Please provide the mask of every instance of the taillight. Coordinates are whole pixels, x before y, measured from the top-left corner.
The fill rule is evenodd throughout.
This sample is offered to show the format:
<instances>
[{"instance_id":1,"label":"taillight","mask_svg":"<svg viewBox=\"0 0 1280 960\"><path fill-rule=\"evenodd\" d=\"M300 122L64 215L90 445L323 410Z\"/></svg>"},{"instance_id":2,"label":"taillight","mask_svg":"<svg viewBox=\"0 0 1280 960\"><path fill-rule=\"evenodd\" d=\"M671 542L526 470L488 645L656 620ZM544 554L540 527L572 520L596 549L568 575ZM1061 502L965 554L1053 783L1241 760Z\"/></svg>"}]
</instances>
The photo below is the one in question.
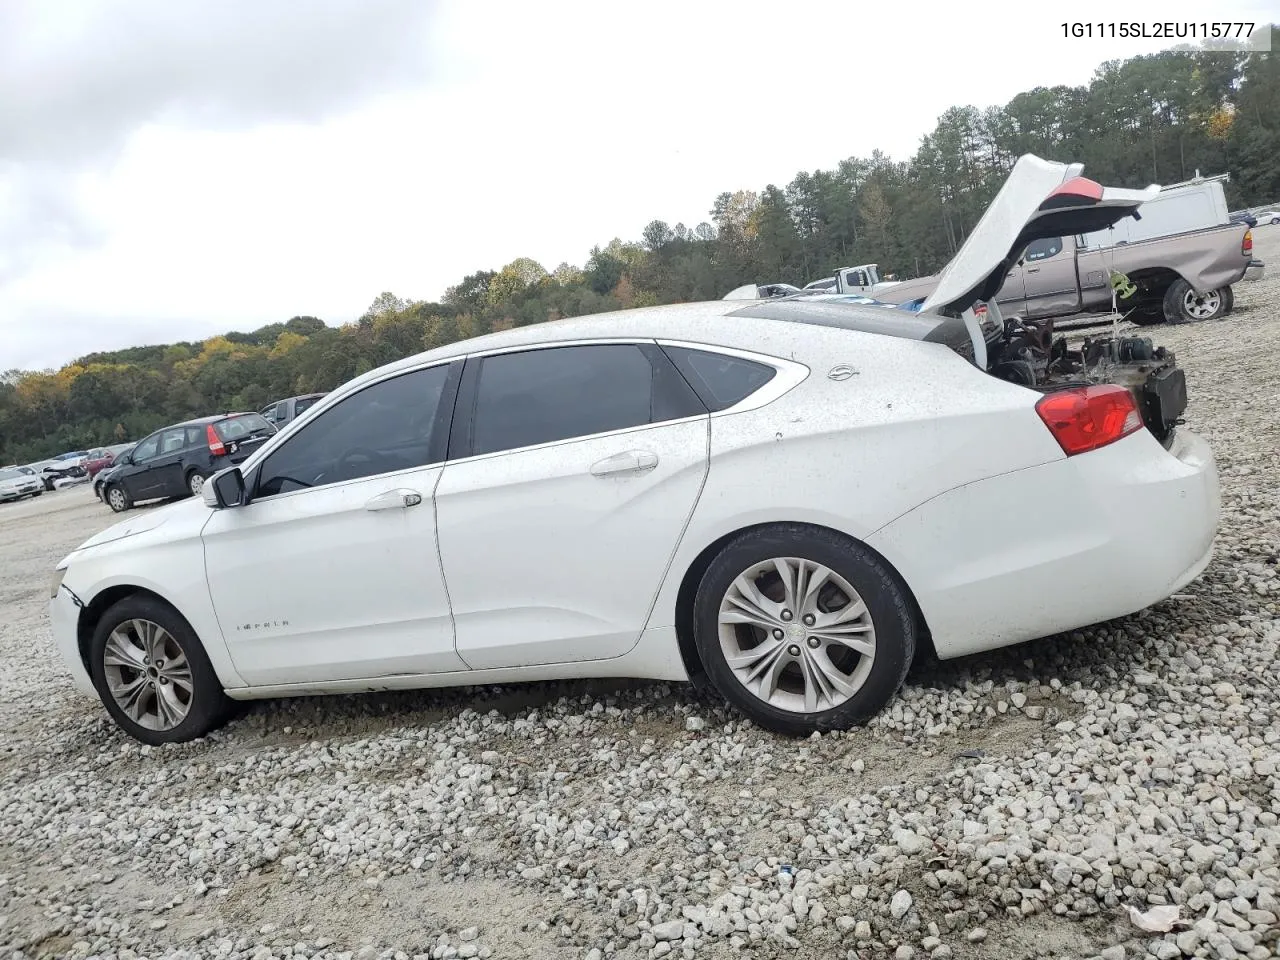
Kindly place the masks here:
<instances>
[{"instance_id":1,"label":"taillight","mask_svg":"<svg viewBox=\"0 0 1280 960\"><path fill-rule=\"evenodd\" d=\"M1106 445L1143 428L1142 418L1131 393L1123 387L1111 383L1063 390L1046 395L1036 405L1037 412L1068 456L1086 452Z\"/></svg>"},{"instance_id":2,"label":"taillight","mask_svg":"<svg viewBox=\"0 0 1280 960\"><path fill-rule=\"evenodd\" d=\"M209 424L206 429L206 433L209 450L215 456L221 456L225 455L226 450L225 446L215 430L213 424Z\"/></svg>"},{"instance_id":3,"label":"taillight","mask_svg":"<svg viewBox=\"0 0 1280 960\"><path fill-rule=\"evenodd\" d=\"M1245 233L1242 242L1241 252L1243 256L1252 258L1253 243L1252 232L1249 228Z\"/></svg>"}]
</instances>

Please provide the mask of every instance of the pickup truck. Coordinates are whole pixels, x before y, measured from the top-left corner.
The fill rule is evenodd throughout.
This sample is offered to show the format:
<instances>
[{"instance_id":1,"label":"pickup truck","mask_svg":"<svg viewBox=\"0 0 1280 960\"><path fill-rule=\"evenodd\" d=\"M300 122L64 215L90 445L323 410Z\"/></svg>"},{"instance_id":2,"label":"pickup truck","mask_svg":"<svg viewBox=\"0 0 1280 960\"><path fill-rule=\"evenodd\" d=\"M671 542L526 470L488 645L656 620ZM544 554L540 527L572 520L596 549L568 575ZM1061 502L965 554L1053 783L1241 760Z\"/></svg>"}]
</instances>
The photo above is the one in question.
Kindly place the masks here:
<instances>
[{"instance_id":1,"label":"pickup truck","mask_svg":"<svg viewBox=\"0 0 1280 960\"><path fill-rule=\"evenodd\" d=\"M1253 273L1260 272L1260 264L1253 260L1252 232L1246 224L1232 222L1183 233L1091 249L1083 236L1054 237L1034 240L1008 274L995 299L1004 315L1040 318L1111 312L1112 304L1112 276L1119 273L1129 281L1118 286L1116 307L1137 324L1200 322L1224 317L1233 307L1232 285L1243 280L1254 263ZM937 286L939 274L876 289L874 296L881 301L903 304L925 299Z\"/></svg>"},{"instance_id":2,"label":"pickup truck","mask_svg":"<svg viewBox=\"0 0 1280 960\"><path fill-rule=\"evenodd\" d=\"M894 280L891 274L881 279L877 264L872 263L838 269L833 276L814 281L803 287L804 291L872 296L877 295L880 290L897 285L899 281Z\"/></svg>"},{"instance_id":3,"label":"pickup truck","mask_svg":"<svg viewBox=\"0 0 1280 960\"><path fill-rule=\"evenodd\" d=\"M274 402L265 407L260 411L260 415L278 428L295 418L324 396L324 393L313 393L288 398Z\"/></svg>"}]
</instances>

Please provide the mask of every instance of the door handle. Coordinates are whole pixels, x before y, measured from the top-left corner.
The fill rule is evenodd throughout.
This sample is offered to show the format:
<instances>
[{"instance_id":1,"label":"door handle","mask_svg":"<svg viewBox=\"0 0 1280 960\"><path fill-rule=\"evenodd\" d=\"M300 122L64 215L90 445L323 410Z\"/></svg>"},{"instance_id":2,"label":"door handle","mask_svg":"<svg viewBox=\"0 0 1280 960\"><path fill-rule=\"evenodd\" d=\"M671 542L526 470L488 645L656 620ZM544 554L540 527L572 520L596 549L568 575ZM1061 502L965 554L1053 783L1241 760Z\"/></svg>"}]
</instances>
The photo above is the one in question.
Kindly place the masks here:
<instances>
[{"instance_id":1,"label":"door handle","mask_svg":"<svg viewBox=\"0 0 1280 960\"><path fill-rule=\"evenodd\" d=\"M415 506L422 502L422 497L419 492L408 489L393 489L380 494L367 501L365 509L371 511L376 511L405 508Z\"/></svg>"},{"instance_id":2,"label":"door handle","mask_svg":"<svg viewBox=\"0 0 1280 960\"><path fill-rule=\"evenodd\" d=\"M1040 271L1040 267L1027 267L1025 272L1031 273L1035 273Z\"/></svg>"},{"instance_id":3,"label":"door handle","mask_svg":"<svg viewBox=\"0 0 1280 960\"><path fill-rule=\"evenodd\" d=\"M614 476L629 474L639 474L654 469L658 463L658 456L650 451L634 450L617 454L601 460L592 465L591 470L592 475L597 477Z\"/></svg>"}]
</instances>

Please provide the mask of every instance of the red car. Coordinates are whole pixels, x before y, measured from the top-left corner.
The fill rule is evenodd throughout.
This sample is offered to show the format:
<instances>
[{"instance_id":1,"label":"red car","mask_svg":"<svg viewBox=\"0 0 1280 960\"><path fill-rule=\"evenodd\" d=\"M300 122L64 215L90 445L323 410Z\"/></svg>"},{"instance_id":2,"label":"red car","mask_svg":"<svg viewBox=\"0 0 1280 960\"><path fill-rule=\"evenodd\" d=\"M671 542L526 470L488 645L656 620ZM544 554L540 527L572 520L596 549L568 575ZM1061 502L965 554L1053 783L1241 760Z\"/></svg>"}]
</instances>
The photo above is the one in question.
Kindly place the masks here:
<instances>
[{"instance_id":1,"label":"red car","mask_svg":"<svg viewBox=\"0 0 1280 960\"><path fill-rule=\"evenodd\" d=\"M109 450L99 448L91 450L84 464L89 476L93 477L102 470L114 465L115 455Z\"/></svg>"}]
</instances>

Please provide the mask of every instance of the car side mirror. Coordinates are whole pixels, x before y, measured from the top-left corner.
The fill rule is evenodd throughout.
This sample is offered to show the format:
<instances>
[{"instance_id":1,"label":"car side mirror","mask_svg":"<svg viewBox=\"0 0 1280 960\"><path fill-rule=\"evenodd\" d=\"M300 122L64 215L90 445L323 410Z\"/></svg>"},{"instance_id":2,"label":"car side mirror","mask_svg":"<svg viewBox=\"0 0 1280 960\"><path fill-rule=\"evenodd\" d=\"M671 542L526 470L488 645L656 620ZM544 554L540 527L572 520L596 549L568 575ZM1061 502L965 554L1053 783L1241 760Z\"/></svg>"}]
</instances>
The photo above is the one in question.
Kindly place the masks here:
<instances>
[{"instance_id":1,"label":"car side mirror","mask_svg":"<svg viewBox=\"0 0 1280 960\"><path fill-rule=\"evenodd\" d=\"M238 467L232 467L215 474L205 482L202 488L202 496L207 506L214 509L240 506L244 504L246 489L243 475Z\"/></svg>"}]
</instances>

